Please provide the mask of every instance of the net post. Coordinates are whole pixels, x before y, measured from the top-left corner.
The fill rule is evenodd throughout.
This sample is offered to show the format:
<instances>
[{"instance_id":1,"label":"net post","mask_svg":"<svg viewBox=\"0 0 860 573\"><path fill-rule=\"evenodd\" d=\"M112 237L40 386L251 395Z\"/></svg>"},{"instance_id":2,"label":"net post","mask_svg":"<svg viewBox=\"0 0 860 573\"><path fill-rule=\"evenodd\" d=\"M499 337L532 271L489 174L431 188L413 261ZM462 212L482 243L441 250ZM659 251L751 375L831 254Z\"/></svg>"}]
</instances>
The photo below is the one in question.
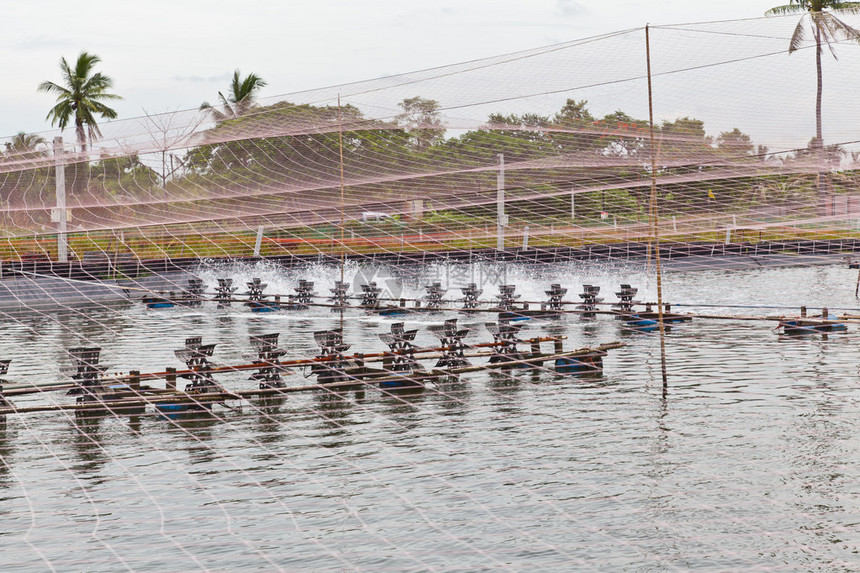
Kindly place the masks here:
<instances>
[{"instance_id":1,"label":"net post","mask_svg":"<svg viewBox=\"0 0 860 573\"><path fill-rule=\"evenodd\" d=\"M166 378L166 390L176 391L176 380L177 382L176 367L167 367L166 370L167 373Z\"/></svg>"},{"instance_id":2,"label":"net post","mask_svg":"<svg viewBox=\"0 0 860 573\"><path fill-rule=\"evenodd\" d=\"M53 139L53 150L55 161L56 215L58 227L57 244L58 253L57 257L59 262L64 263L68 262L67 224L66 209L65 174L65 166L62 158L64 154L63 143L62 137L58 136Z\"/></svg>"},{"instance_id":3,"label":"net post","mask_svg":"<svg viewBox=\"0 0 860 573\"><path fill-rule=\"evenodd\" d=\"M504 251L505 245L505 233L504 228L507 222L505 212L505 176L504 153L498 154L499 167L497 177L497 250Z\"/></svg>"},{"instance_id":4,"label":"net post","mask_svg":"<svg viewBox=\"0 0 860 573\"><path fill-rule=\"evenodd\" d=\"M260 225L258 228L255 245L254 250L254 257L258 257L260 256L262 240L264 231L264 226Z\"/></svg>"},{"instance_id":5,"label":"net post","mask_svg":"<svg viewBox=\"0 0 860 573\"><path fill-rule=\"evenodd\" d=\"M646 24L645 31L648 97L651 168L651 188L649 213L651 222L651 231L649 243L649 254L653 243L654 249L657 284L657 299L658 321L660 337L661 367L662 380L664 393L667 387L667 373L665 349L665 328L663 320L662 287L662 278L659 243L658 239L657 200L657 165L656 150L654 137L653 98L650 50L650 26Z\"/></svg>"}]
</instances>

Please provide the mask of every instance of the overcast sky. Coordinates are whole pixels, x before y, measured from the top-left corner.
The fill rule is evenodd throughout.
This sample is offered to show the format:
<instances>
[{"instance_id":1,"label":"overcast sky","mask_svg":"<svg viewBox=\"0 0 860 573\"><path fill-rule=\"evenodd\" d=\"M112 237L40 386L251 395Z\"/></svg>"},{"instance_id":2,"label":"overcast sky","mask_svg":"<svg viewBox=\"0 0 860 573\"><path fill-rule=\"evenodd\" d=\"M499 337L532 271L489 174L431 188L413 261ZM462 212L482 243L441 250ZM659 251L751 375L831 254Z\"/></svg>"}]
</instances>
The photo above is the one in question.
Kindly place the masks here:
<instances>
[{"instance_id":1,"label":"overcast sky","mask_svg":"<svg viewBox=\"0 0 860 573\"><path fill-rule=\"evenodd\" d=\"M476 59L650 24L664 24L758 17L778 2L767 0L690 1L603 0L599 2L572 0L432 0L293 1L289 0L233 2L190 0L119 2L115 0L88 0L76 3L65 0L35 0L4 3L4 32L0 40L5 81L1 91L0 135L51 130L45 116L54 98L35 89L42 80L60 81L58 62L62 55L72 61L82 49L98 54L103 61L99 69L115 79L115 92L126 98L114 106L122 118L197 107L203 100L216 101L218 90L225 90L234 69L256 73L269 81L261 96L272 96Z\"/></svg>"}]
</instances>

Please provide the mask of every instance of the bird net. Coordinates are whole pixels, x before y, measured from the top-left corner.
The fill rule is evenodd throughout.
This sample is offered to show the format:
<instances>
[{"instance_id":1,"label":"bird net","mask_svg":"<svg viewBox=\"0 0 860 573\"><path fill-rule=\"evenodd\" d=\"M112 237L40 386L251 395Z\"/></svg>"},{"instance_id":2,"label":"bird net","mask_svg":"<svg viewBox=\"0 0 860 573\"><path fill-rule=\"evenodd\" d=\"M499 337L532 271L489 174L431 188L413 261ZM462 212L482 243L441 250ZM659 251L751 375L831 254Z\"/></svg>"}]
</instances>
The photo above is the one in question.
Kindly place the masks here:
<instances>
[{"instance_id":1,"label":"bird net","mask_svg":"<svg viewBox=\"0 0 860 573\"><path fill-rule=\"evenodd\" d=\"M850 236L856 135L850 86L857 45L837 42L830 46L838 61L824 47L823 142L815 140L815 42L789 55L787 44L797 20L777 18L657 27L650 30L655 139L650 141L648 79L643 28L428 70L261 100L234 119L197 110L145 116L102 125L103 138L83 146L72 137L52 144L56 134L44 134L36 144L10 139L2 164L2 227L7 258L41 253L56 261L58 221L65 217L73 259L89 252L145 258L192 256L252 256L258 230L264 230L260 255L443 251L523 247L542 248L644 243L652 233L647 223L652 178L656 178L660 238L666 243L725 242L731 243ZM65 206L57 204L57 166L64 168Z\"/></svg>"},{"instance_id":2,"label":"bird net","mask_svg":"<svg viewBox=\"0 0 860 573\"><path fill-rule=\"evenodd\" d=\"M815 281L805 270L757 277L690 273L851 259L860 244L860 103L854 94L860 46L838 38L788 51L798 18L776 17L639 28L409 73L256 100L240 108L185 110L102 123L100 139L79 141L72 131L8 137L0 161L0 307L5 318L2 407L0 489L7 492L0 543L16 570L136 570L345 569L404 570L591 566L608 555L610 566L737 568L784 550L795 567L851 562L848 549L779 529L755 548L738 543L791 512L792 503L778 498L757 505L757 517L714 499L699 483L726 485L743 475L747 443L727 467L699 466L691 444L671 464L690 464L692 475L676 478L690 495L677 503L700 516L677 522L657 505L673 486L645 476L654 496L631 496L649 470L624 465L637 454L614 450L646 424L667 415L665 385L660 403L655 335L664 315L638 304L655 300L654 263L679 272L672 295L695 298L699 312L757 308L746 319L768 319L765 304L828 305L828 291L790 290ZM739 377L750 370L699 351L721 339L705 326L698 338L677 337L668 344L670 374ZM679 418L703 430L703 452L721 457L724 424L694 417L692 407ZM616 344L615 325L603 315L618 315L637 336ZM650 449L667 458L666 431L658 421ZM682 551L636 524L641 519L676 537ZM652 385L643 394L612 389L644 378ZM801 477L765 458L753 473L775 464L787 482ZM744 492L763 496L768 479L750 480ZM578 388L558 377L583 373L591 377ZM792 354L779 366L792 373L803 358ZM560 437L570 428L583 439L572 446ZM604 450L611 465L587 452ZM708 280L728 286L707 293Z\"/></svg>"}]
</instances>

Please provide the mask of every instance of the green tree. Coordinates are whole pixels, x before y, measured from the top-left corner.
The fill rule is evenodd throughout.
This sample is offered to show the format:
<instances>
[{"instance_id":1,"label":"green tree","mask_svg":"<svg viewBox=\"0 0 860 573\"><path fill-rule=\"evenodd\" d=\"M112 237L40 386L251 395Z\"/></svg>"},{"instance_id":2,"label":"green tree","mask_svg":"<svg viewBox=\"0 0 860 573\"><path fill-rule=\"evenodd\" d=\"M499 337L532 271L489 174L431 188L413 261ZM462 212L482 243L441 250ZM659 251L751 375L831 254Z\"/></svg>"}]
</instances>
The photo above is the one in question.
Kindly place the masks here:
<instances>
[{"instance_id":1,"label":"green tree","mask_svg":"<svg viewBox=\"0 0 860 573\"><path fill-rule=\"evenodd\" d=\"M814 157L818 159L833 168L838 167L842 160L842 158L848 154L840 145L835 144L819 147L816 138L812 138L808 143L806 148L796 150L793 156L788 158L789 161L794 160L801 160Z\"/></svg>"},{"instance_id":2,"label":"green tree","mask_svg":"<svg viewBox=\"0 0 860 573\"><path fill-rule=\"evenodd\" d=\"M714 151L712 144L712 138L706 135L703 121L685 116L672 121L663 121L660 130L660 141L658 145L658 154L667 166L674 164L676 168L690 168L694 165L710 159Z\"/></svg>"},{"instance_id":3,"label":"green tree","mask_svg":"<svg viewBox=\"0 0 860 573\"><path fill-rule=\"evenodd\" d=\"M755 154L755 148L750 137L737 128L730 131L721 132L717 138L717 145L718 149L725 152L732 157L739 158Z\"/></svg>"},{"instance_id":4,"label":"green tree","mask_svg":"<svg viewBox=\"0 0 860 573\"><path fill-rule=\"evenodd\" d=\"M45 140L41 136L20 132L5 143L5 152L0 160L12 165L7 172L0 175L0 203L8 205L14 202L18 204L25 204L31 201L43 201L42 194L49 177L53 174L53 170L44 166L50 160L47 156L48 150ZM10 213L6 216L16 219L16 215ZM26 218L21 218L20 222L26 224Z\"/></svg>"},{"instance_id":5,"label":"green tree","mask_svg":"<svg viewBox=\"0 0 860 573\"><path fill-rule=\"evenodd\" d=\"M576 101L572 99L568 99L565 104L555 116L555 122L559 124L583 122L593 122L594 118L587 108L588 101L584 100Z\"/></svg>"},{"instance_id":6,"label":"green tree","mask_svg":"<svg viewBox=\"0 0 860 573\"><path fill-rule=\"evenodd\" d=\"M123 98L107 91L113 87L113 79L99 72L94 73L94 67L102 60L96 55L82 51L76 60L74 68L70 67L65 58L61 58L60 67L63 78L63 85L48 81L39 84L38 90L57 96L56 103L46 117L52 124L64 129L70 122L74 122L77 141L82 152L86 150L87 142L101 136L95 115L110 119L118 117L116 111L106 105L103 100L117 100Z\"/></svg>"},{"instance_id":7,"label":"green tree","mask_svg":"<svg viewBox=\"0 0 860 573\"><path fill-rule=\"evenodd\" d=\"M439 101L417 97L406 98L397 105L403 110L396 118L396 123L404 128L409 138L410 143L415 150L422 151L442 141L444 137L445 130L440 119L440 106Z\"/></svg>"},{"instance_id":8,"label":"green tree","mask_svg":"<svg viewBox=\"0 0 860 573\"><path fill-rule=\"evenodd\" d=\"M638 120L630 116L621 110L617 110L594 123L603 133L599 144L602 148L604 155L612 157L621 157L630 158L645 151L648 143L648 122L644 120Z\"/></svg>"},{"instance_id":9,"label":"green tree","mask_svg":"<svg viewBox=\"0 0 860 573\"><path fill-rule=\"evenodd\" d=\"M30 159L46 155L46 141L41 136L33 134L28 134L24 132L20 132L12 137L10 141L5 144L5 150L7 155L12 156L17 159Z\"/></svg>"},{"instance_id":10,"label":"green tree","mask_svg":"<svg viewBox=\"0 0 860 573\"><path fill-rule=\"evenodd\" d=\"M526 113L521 116L514 114L506 115L495 113L489 116L487 126L497 141L490 150L496 154L504 152L506 161L512 162L553 155L557 152L556 145L550 132L551 121L548 117L532 113Z\"/></svg>"},{"instance_id":11,"label":"green tree","mask_svg":"<svg viewBox=\"0 0 860 573\"><path fill-rule=\"evenodd\" d=\"M268 84L265 80L253 73L247 75L243 80L240 76L240 69L235 69L227 96L218 91L220 109L206 102L201 104L200 109L209 111L215 121L220 123L226 120L238 118L243 115L254 106L258 91Z\"/></svg>"},{"instance_id":12,"label":"green tree","mask_svg":"<svg viewBox=\"0 0 860 573\"><path fill-rule=\"evenodd\" d=\"M789 46L789 54L800 48L806 39L807 30L811 30L816 45L816 63L817 83L816 106L816 130L815 139L811 142L813 149L823 150L822 125L822 91L823 87L821 58L823 45L826 44L835 59L836 55L832 44L842 39L860 41L860 31L839 19L835 14L860 14L860 2L844 2L836 0L790 0L789 4L778 6L767 11L765 15L779 15L799 13L803 14L794 31Z\"/></svg>"},{"instance_id":13,"label":"green tree","mask_svg":"<svg viewBox=\"0 0 860 573\"><path fill-rule=\"evenodd\" d=\"M583 151L595 147L599 134L595 132L594 118L587 108L587 100L579 100L568 99L559 112L553 117L552 124L556 131L553 138L561 152L568 153Z\"/></svg>"}]
</instances>

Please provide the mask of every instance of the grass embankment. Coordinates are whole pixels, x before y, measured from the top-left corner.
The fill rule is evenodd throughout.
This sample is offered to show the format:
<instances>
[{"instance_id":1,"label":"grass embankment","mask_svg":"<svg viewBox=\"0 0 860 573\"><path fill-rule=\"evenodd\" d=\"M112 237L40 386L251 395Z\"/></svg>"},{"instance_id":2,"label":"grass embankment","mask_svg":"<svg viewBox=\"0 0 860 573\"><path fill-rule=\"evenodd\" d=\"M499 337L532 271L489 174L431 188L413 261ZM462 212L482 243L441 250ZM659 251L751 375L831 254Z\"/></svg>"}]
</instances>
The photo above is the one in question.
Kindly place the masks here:
<instances>
[{"instance_id":1,"label":"grass embankment","mask_svg":"<svg viewBox=\"0 0 860 573\"><path fill-rule=\"evenodd\" d=\"M358 237L346 232L342 243L339 229L325 237L318 232L303 228L273 232L263 238L260 252L261 256L296 255L314 255L367 254L388 252L411 253L426 251L441 251L491 249L496 247L495 228L413 234L404 229L402 235L383 234L373 237ZM69 252L71 258L83 259L89 257L95 259L106 255L144 259L195 257L247 257L253 255L256 241L256 232L225 233L204 234L127 236L121 241L112 233L69 234ZM648 226L642 224L633 226L604 226L543 229L529 235L528 244L530 248L575 247L649 241ZM860 231L848 229L783 226L764 229L732 229L730 235L731 243L756 243L780 241L860 239ZM0 241L0 260L20 260L34 257L57 259L56 235L36 238L16 238ZM660 242L700 242L723 243L726 238L726 229L695 232L673 232L670 223L660 234ZM520 229L506 229L506 248L522 247L524 231Z\"/></svg>"}]
</instances>

